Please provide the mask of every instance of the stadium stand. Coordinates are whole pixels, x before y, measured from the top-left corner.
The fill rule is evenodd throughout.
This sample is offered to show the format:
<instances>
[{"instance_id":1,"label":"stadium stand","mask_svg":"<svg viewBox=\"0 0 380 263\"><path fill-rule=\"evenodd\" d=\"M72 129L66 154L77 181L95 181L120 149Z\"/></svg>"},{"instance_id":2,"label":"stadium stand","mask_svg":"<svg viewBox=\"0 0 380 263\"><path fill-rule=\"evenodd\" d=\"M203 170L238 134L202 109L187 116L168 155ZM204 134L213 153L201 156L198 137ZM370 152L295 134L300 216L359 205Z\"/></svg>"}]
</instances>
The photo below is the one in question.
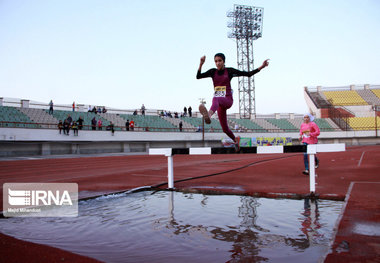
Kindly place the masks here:
<instances>
[{"instance_id":1,"label":"stadium stand","mask_svg":"<svg viewBox=\"0 0 380 263\"><path fill-rule=\"evenodd\" d=\"M335 127L333 128L331 124L330 126L330 123L325 119L319 118L317 118L313 121L317 124L321 131L332 131L340 128L336 125L334 125Z\"/></svg>"},{"instance_id":2,"label":"stadium stand","mask_svg":"<svg viewBox=\"0 0 380 263\"><path fill-rule=\"evenodd\" d=\"M152 131L178 131L178 127L175 126L171 123L165 120L158 116L146 115L134 115L120 114L120 115L124 120L124 126L127 119L128 120L133 120L135 123L135 130Z\"/></svg>"},{"instance_id":3,"label":"stadium stand","mask_svg":"<svg viewBox=\"0 0 380 263\"><path fill-rule=\"evenodd\" d=\"M196 127L195 127L189 123L183 120L183 118L176 118L164 117L164 116L160 118L162 118L167 121L169 122L176 127L179 127L179 123L182 121L183 126L183 130L186 131L196 130Z\"/></svg>"},{"instance_id":4,"label":"stadium stand","mask_svg":"<svg viewBox=\"0 0 380 263\"><path fill-rule=\"evenodd\" d=\"M376 126L375 117L354 117L352 118L348 118L347 121L349 126L354 130L375 130L375 124ZM380 126L380 117L376 117L377 119L377 125Z\"/></svg>"},{"instance_id":5,"label":"stadium stand","mask_svg":"<svg viewBox=\"0 0 380 263\"><path fill-rule=\"evenodd\" d=\"M315 120L313 121L317 124L321 131L330 131L339 130L339 127L330 119L320 118L313 119ZM289 119L288 121L296 127L300 127L303 122L303 118L296 118L294 119Z\"/></svg>"},{"instance_id":6,"label":"stadium stand","mask_svg":"<svg viewBox=\"0 0 380 263\"><path fill-rule=\"evenodd\" d=\"M358 94L370 105L380 105L380 89L376 89L372 90L365 89L363 90L357 90ZM379 96L375 94L378 93L379 93Z\"/></svg>"},{"instance_id":7,"label":"stadium stand","mask_svg":"<svg viewBox=\"0 0 380 263\"><path fill-rule=\"evenodd\" d=\"M377 98L380 98L380 89L372 89L371 91L375 94Z\"/></svg>"},{"instance_id":8,"label":"stadium stand","mask_svg":"<svg viewBox=\"0 0 380 263\"><path fill-rule=\"evenodd\" d=\"M268 118L257 118L252 120L250 120L259 126L264 128L265 129L269 132L273 130L278 130L278 127L277 127L271 123L266 120Z\"/></svg>"},{"instance_id":9,"label":"stadium stand","mask_svg":"<svg viewBox=\"0 0 380 263\"><path fill-rule=\"evenodd\" d=\"M256 132L267 132L267 130L261 126L256 123L251 121L252 120L246 119L241 119L231 118L230 120L237 124L241 127L246 128L244 129L254 130Z\"/></svg>"},{"instance_id":10,"label":"stadium stand","mask_svg":"<svg viewBox=\"0 0 380 263\"><path fill-rule=\"evenodd\" d=\"M296 127L292 124L286 119L278 119L268 118L267 121L274 125L278 128L285 131L292 131L300 129L298 128L300 127Z\"/></svg>"},{"instance_id":11,"label":"stadium stand","mask_svg":"<svg viewBox=\"0 0 380 263\"><path fill-rule=\"evenodd\" d=\"M327 100L326 96L321 92L309 92L309 95L314 102L318 108L325 108L330 106L330 104Z\"/></svg>"},{"instance_id":12,"label":"stadium stand","mask_svg":"<svg viewBox=\"0 0 380 263\"><path fill-rule=\"evenodd\" d=\"M61 110L54 110L54 111L53 115L55 119L64 121L70 114L71 118L76 121L80 118L78 117L82 117L84 121L83 125L83 129L87 130L91 129L91 121L95 116L96 120L102 119L102 126L105 131L105 127L109 125L110 121L107 120L97 114L96 114L92 112L65 111ZM44 110L47 112L48 114L48 110Z\"/></svg>"},{"instance_id":13,"label":"stadium stand","mask_svg":"<svg viewBox=\"0 0 380 263\"><path fill-rule=\"evenodd\" d=\"M126 120L123 118L118 115L120 114L106 113L98 113L98 115L102 117L102 118L107 120L113 123L115 127L114 129L117 130L123 130L123 129L125 126Z\"/></svg>"},{"instance_id":14,"label":"stadium stand","mask_svg":"<svg viewBox=\"0 0 380 263\"><path fill-rule=\"evenodd\" d=\"M49 114L45 111L41 109L33 108L18 108L19 111L28 116L30 120L34 122L39 124L39 127L44 128L55 128L58 122L58 120L51 115Z\"/></svg>"},{"instance_id":15,"label":"stadium stand","mask_svg":"<svg viewBox=\"0 0 380 263\"><path fill-rule=\"evenodd\" d=\"M65 120L69 114L75 121L81 116L84 120L84 129L91 130L91 121L94 117L103 121L103 130L113 121L116 130L125 130L125 124L127 119L135 121L135 131L179 131L179 122L182 121L184 131L197 131L202 125L202 118L197 117L197 113L192 117L173 118L158 116L159 110L147 110L148 115L132 115L132 110L111 109L106 113L96 114L88 111L84 104L74 112L70 110L70 105L56 105L57 107L51 116L48 112L48 104L36 102L25 105L22 101L29 101L12 99L4 104L4 99L0 99L0 117L1 127L45 128L56 129L59 120ZM313 103L325 108L323 119L321 113L317 114L318 108L309 107L311 111L316 113L315 121L322 131L343 130L373 130L375 126L374 117L376 113L380 116L380 111L375 112L373 105L380 105L380 86L373 86L365 85L357 88L354 86L327 88L318 87L311 90L305 89L307 96L314 98L307 103ZM280 114L260 115L253 119L238 119L235 114L231 114L228 118L230 129L235 131L235 125L239 125L239 131L259 133L278 132L297 132L303 120L298 114ZM221 127L215 114L210 125L205 125L206 132L222 132ZM332 106L328 100L333 101Z\"/></svg>"},{"instance_id":16,"label":"stadium stand","mask_svg":"<svg viewBox=\"0 0 380 263\"><path fill-rule=\"evenodd\" d=\"M353 90L337 90L335 91L323 91L323 93L331 104L335 106L354 105L368 105L368 103L359 95L357 91Z\"/></svg>"},{"instance_id":17,"label":"stadium stand","mask_svg":"<svg viewBox=\"0 0 380 263\"><path fill-rule=\"evenodd\" d=\"M37 128L38 126L37 124L33 123L32 122L32 121L29 117L18 110L20 108L5 106L0 106L0 117L1 127L7 127L28 128Z\"/></svg>"},{"instance_id":18,"label":"stadium stand","mask_svg":"<svg viewBox=\"0 0 380 263\"><path fill-rule=\"evenodd\" d=\"M183 120L188 123L195 127L202 127L202 118L194 117L182 117ZM219 119L211 118L211 124L207 125L205 125L206 128L204 129L216 131L221 131L221 127L218 120ZM229 128L234 128L232 127L231 127Z\"/></svg>"}]
</instances>

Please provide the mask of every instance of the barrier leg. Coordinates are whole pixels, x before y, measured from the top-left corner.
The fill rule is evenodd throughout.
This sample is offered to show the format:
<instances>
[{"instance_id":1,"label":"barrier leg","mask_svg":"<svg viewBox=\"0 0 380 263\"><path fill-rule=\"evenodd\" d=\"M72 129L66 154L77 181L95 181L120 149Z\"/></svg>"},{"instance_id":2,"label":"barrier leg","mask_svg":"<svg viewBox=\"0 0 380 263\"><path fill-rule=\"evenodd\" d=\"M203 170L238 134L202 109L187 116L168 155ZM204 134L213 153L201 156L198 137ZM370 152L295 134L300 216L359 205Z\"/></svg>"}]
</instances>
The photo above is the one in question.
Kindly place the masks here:
<instances>
[{"instance_id":1,"label":"barrier leg","mask_svg":"<svg viewBox=\"0 0 380 263\"><path fill-rule=\"evenodd\" d=\"M173 165L173 156L168 156L168 187L169 189L173 189L174 187L174 182Z\"/></svg>"},{"instance_id":2,"label":"barrier leg","mask_svg":"<svg viewBox=\"0 0 380 263\"><path fill-rule=\"evenodd\" d=\"M310 193L315 193L315 154L309 154L309 167L310 185Z\"/></svg>"}]
</instances>

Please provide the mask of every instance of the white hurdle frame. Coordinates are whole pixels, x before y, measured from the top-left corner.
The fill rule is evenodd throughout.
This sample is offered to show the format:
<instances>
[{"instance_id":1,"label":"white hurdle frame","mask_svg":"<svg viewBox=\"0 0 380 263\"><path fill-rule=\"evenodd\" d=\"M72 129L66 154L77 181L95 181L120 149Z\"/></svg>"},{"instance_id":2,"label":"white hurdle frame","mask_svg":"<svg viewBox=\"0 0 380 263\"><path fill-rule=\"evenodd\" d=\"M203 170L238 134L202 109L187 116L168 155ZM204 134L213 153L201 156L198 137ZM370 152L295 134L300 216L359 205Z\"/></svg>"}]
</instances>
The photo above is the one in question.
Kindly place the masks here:
<instances>
[{"instance_id":1,"label":"white hurdle frame","mask_svg":"<svg viewBox=\"0 0 380 263\"><path fill-rule=\"evenodd\" d=\"M317 144L307 145L307 149L306 153L308 154L309 162L309 176L310 192L311 194L315 193L315 186L316 182L315 177L316 177L315 168L315 155L319 152L341 152L346 150L346 147L344 143L338 144ZM174 189L174 178L173 159L172 148L153 148L149 150L149 155L163 155L168 157L168 189ZM263 154L284 153L284 146L257 146L257 154ZM211 147L197 147L195 148L189 148L189 155L211 155Z\"/></svg>"}]
</instances>

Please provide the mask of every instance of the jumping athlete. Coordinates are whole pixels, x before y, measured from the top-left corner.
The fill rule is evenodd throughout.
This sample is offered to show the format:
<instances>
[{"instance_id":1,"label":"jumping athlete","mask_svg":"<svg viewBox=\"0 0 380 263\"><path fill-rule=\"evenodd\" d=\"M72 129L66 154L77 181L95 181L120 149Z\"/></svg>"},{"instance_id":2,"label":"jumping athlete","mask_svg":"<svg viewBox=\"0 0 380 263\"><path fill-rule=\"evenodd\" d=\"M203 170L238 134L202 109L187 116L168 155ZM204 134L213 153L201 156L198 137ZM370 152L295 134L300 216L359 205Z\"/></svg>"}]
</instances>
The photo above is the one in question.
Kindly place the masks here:
<instances>
[{"instance_id":1,"label":"jumping athlete","mask_svg":"<svg viewBox=\"0 0 380 263\"><path fill-rule=\"evenodd\" d=\"M199 66L196 78L199 79L210 77L212 78L214 86L214 95L211 107L208 112L204 104L199 105L199 110L205 120L206 124L211 124L211 117L217 110L220 124L223 130L223 132L235 142L235 147L237 151L239 150L240 138L235 136L228 126L227 119L227 110L233 105L233 97L230 80L234 77L238 77L243 76L250 77L269 65L268 59L264 61L260 67L254 70L247 72L238 70L234 68L225 68L225 55L221 53L217 53L214 57L216 67L209 70L204 73L201 73L201 69L206 60L206 56L201 57Z\"/></svg>"}]
</instances>

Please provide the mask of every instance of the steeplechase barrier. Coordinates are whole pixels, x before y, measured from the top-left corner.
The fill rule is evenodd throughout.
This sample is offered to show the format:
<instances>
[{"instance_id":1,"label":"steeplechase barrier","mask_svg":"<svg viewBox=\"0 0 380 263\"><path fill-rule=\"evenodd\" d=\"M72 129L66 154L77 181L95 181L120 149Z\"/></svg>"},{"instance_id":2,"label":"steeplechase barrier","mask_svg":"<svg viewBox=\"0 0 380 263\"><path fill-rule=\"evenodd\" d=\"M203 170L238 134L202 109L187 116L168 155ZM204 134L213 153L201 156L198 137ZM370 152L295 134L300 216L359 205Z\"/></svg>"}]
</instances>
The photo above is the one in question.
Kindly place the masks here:
<instances>
[{"instance_id":1,"label":"steeplechase barrier","mask_svg":"<svg viewBox=\"0 0 380 263\"><path fill-rule=\"evenodd\" d=\"M315 195L315 179L316 175L315 170L315 154L323 152L340 152L345 151L345 144L324 144L302 145L280 146L268 146L246 147L242 147L239 152L235 152L235 148L214 147L177 148L149 148L149 155L163 155L168 157L168 189L174 189L174 181L173 158L174 155L201 155L224 154L266 154L289 153L307 153L309 158L309 171L310 193Z\"/></svg>"}]
</instances>

